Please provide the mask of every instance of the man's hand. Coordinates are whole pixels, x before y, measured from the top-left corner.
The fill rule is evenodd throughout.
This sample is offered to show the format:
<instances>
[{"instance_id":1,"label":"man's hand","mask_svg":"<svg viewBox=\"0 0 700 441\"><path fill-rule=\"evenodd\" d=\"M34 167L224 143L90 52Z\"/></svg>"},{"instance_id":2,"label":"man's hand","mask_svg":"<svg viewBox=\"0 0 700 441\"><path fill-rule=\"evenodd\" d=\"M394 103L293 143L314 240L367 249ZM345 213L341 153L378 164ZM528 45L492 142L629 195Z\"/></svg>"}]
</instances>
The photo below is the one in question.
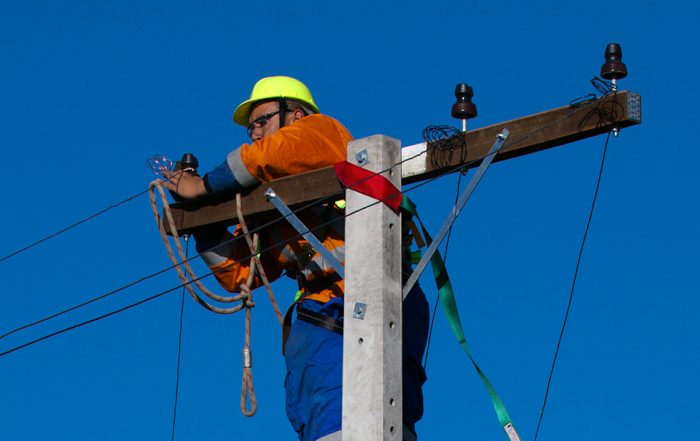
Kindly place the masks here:
<instances>
[{"instance_id":1,"label":"man's hand","mask_svg":"<svg viewBox=\"0 0 700 441\"><path fill-rule=\"evenodd\" d=\"M191 199L205 195L207 192L202 178L183 171L177 171L173 172L167 171L163 171L163 175L169 179L161 181L164 187L184 198Z\"/></svg>"}]
</instances>

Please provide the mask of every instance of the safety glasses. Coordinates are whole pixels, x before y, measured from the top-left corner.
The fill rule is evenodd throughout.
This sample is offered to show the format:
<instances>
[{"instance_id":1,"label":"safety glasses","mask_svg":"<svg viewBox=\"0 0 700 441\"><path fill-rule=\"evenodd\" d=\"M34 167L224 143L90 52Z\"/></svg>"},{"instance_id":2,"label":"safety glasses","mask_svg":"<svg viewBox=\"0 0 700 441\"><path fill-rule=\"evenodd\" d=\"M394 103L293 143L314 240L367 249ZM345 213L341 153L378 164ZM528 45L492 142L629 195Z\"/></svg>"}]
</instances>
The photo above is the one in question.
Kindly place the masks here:
<instances>
[{"instance_id":1,"label":"safety glasses","mask_svg":"<svg viewBox=\"0 0 700 441\"><path fill-rule=\"evenodd\" d=\"M278 111L264 114L252 121L247 128L247 132L248 136L252 139L252 134L255 129L264 127L272 117L280 113L279 109Z\"/></svg>"}]
</instances>

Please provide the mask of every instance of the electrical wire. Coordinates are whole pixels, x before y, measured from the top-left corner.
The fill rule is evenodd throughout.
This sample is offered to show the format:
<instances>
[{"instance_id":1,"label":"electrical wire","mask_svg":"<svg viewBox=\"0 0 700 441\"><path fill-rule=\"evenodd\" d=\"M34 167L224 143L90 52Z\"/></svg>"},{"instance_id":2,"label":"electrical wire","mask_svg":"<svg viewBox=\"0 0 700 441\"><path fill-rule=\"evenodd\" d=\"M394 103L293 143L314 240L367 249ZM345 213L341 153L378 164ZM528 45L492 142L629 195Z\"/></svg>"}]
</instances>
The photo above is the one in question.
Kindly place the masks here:
<instances>
[{"instance_id":1,"label":"electrical wire","mask_svg":"<svg viewBox=\"0 0 700 441\"><path fill-rule=\"evenodd\" d=\"M179 388L181 364L182 336L184 311L185 288L184 285L181 294L179 324L178 340L177 359L176 376L174 400L173 411L173 418L171 436L171 441L175 441L175 435L177 412L179 392ZM189 236L183 236L186 244L185 251L187 256L189 250Z\"/></svg>"},{"instance_id":2,"label":"electrical wire","mask_svg":"<svg viewBox=\"0 0 700 441\"><path fill-rule=\"evenodd\" d=\"M89 221L105 213L142 195L148 193L148 189L147 189L134 195L115 203L68 226L46 236L6 255L0 258L0 263L10 258L26 251L48 240ZM157 159L161 161L171 161L164 156L160 157L154 157L146 161L146 163L150 168L154 167L148 162ZM172 161L168 168L172 169ZM156 160L154 164L158 165L159 164Z\"/></svg>"},{"instance_id":3,"label":"electrical wire","mask_svg":"<svg viewBox=\"0 0 700 441\"><path fill-rule=\"evenodd\" d=\"M592 219L598 194L603 173L606 155L611 132L608 132L604 146L602 156L598 177L584 233L579 250L565 314L559 335L546 386L543 402L536 429L534 436L534 441L537 441L538 435L546 406L553 376L559 352L568 320L573 300L577 278L584 249Z\"/></svg>"},{"instance_id":4,"label":"electrical wire","mask_svg":"<svg viewBox=\"0 0 700 441\"><path fill-rule=\"evenodd\" d=\"M614 92L611 82L603 79L595 75L590 81L591 85L604 97ZM594 93L590 93L586 95L575 99L570 101L569 105L575 108L583 106L591 103L599 99Z\"/></svg>"},{"instance_id":5,"label":"electrical wire","mask_svg":"<svg viewBox=\"0 0 700 441\"><path fill-rule=\"evenodd\" d=\"M436 141L440 150L449 150L449 161L452 157L452 151L456 148L460 148L460 159L466 156L466 142L463 146L455 144L446 144L443 137L456 138L459 136L451 132L458 130L447 126L428 126L423 133L424 138L428 137L432 141ZM599 100L593 94L591 99L585 100L574 104L575 99L570 105L574 110L545 126L541 127L526 134L515 140L509 140L511 144L516 144L523 141L539 132L549 128L571 117L582 109L591 106ZM425 370L427 363L429 350L433 327L439 300L439 292L433 308L433 314L431 321L423 365ZM451 234L451 227L450 229L445 247L445 257L444 261L446 262L447 247L449 243L449 238ZM591 115L590 111L584 118L587 122ZM459 168L467 169L468 165ZM461 183L458 179L458 188ZM470 161L473 163L479 162L477 161ZM439 144L442 140L442 146ZM459 191L456 196L457 200Z\"/></svg>"},{"instance_id":6,"label":"electrical wire","mask_svg":"<svg viewBox=\"0 0 700 441\"><path fill-rule=\"evenodd\" d=\"M437 125L429 125L422 131L422 136L425 141L434 147L434 150L431 159L433 165L439 168L449 166L452 162L453 155L455 150L459 150L459 162L461 163L465 161L468 155L466 140L463 132L451 126ZM439 298L439 291L438 291L433 308L428 334L424 359L423 360L423 370L427 369L427 364L430 347ZM465 166L459 174L458 178L454 204L455 208L458 202L461 185L461 180L467 169ZM452 230L452 225L448 231L443 253L444 257L443 263L446 263L449 246Z\"/></svg>"},{"instance_id":7,"label":"electrical wire","mask_svg":"<svg viewBox=\"0 0 700 441\"><path fill-rule=\"evenodd\" d=\"M175 267L172 265L168 267L131 282L118 288L93 298L73 306L30 323L26 324L0 335L0 340L15 333L37 325L75 310L83 307L129 288L149 279L166 272Z\"/></svg>"},{"instance_id":8,"label":"electrical wire","mask_svg":"<svg viewBox=\"0 0 700 441\"><path fill-rule=\"evenodd\" d=\"M176 267L178 265L171 265L120 287L91 299L47 316L30 323L26 324L0 335L0 340L13 334L45 322L113 295L149 279L166 272ZM405 162L413 159L426 153L425 151L404 159L384 170L372 174L365 178L359 180L347 188L351 188L377 175L384 173ZM316 199L293 210L291 214L295 214L320 204L330 198L344 194L344 190L330 196ZM278 222L285 220L287 216L282 216L265 223L255 228L251 229L251 233L257 232ZM211 249L221 246L230 244L244 237L240 236L228 240L216 245ZM193 260L209 250L209 249L184 260L181 264ZM148 191L146 190L126 200L130 200ZM123 201L113 206L120 205ZM277 245L283 245L283 242ZM450 172L454 171L450 168Z\"/></svg>"},{"instance_id":9,"label":"electrical wire","mask_svg":"<svg viewBox=\"0 0 700 441\"><path fill-rule=\"evenodd\" d=\"M427 371L427 364L433 329L440 297L440 293L438 289L434 304L430 323L423 365L423 369ZM443 251L443 263L446 267L451 234L453 228L451 225L447 233L446 242ZM454 206L455 208L458 203L460 193L462 176L465 174L460 172L458 176Z\"/></svg>"},{"instance_id":10,"label":"electrical wire","mask_svg":"<svg viewBox=\"0 0 700 441\"><path fill-rule=\"evenodd\" d=\"M451 165L455 151L459 151L459 163L465 162L468 154L466 140L463 132L453 127L445 125L429 125L423 130L422 135L423 139L430 147L432 151L430 158L433 165L438 168L447 167Z\"/></svg>"},{"instance_id":11,"label":"electrical wire","mask_svg":"<svg viewBox=\"0 0 700 441\"><path fill-rule=\"evenodd\" d=\"M101 210L74 223L38 240L8 254L0 258L0 263L12 257L30 249L50 239L66 232L103 214L148 192L148 189L147 189L138 193L128 197Z\"/></svg>"},{"instance_id":12,"label":"electrical wire","mask_svg":"<svg viewBox=\"0 0 700 441\"><path fill-rule=\"evenodd\" d=\"M147 189L128 197L105 208L74 223L31 243L8 254L0 258L0 263L6 260L30 249L52 238L62 234L93 219L138 197L147 193L149 190ZM390 167L390 169L406 161L425 153L424 151L414 156L402 161ZM379 174L385 172L383 171L376 173ZM4 335L0 337L1 339Z\"/></svg>"},{"instance_id":13,"label":"electrical wire","mask_svg":"<svg viewBox=\"0 0 700 441\"><path fill-rule=\"evenodd\" d=\"M2 357L35 344L53 337L103 319L130 309L156 299L176 290L186 285L186 284L182 284L173 288L163 291L139 301L118 309L91 319L75 324L43 336L0 353L0 357ZM210 276L211 273L199 278L200 279ZM194 282L192 281L186 283L189 284Z\"/></svg>"}]
</instances>

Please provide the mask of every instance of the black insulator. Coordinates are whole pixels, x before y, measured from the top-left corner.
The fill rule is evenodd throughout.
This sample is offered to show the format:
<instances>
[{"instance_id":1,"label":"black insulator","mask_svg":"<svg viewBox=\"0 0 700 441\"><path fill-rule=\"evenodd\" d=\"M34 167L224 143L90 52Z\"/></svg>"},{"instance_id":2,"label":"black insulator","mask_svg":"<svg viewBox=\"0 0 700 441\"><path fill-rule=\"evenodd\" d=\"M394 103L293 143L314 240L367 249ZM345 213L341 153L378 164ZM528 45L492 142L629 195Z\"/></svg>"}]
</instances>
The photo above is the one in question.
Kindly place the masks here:
<instances>
[{"instance_id":1,"label":"black insulator","mask_svg":"<svg viewBox=\"0 0 700 441\"><path fill-rule=\"evenodd\" d=\"M174 170L176 171L183 170L193 175L197 176L198 160L192 153L186 153L182 156L181 160L177 161Z\"/></svg>"},{"instance_id":2,"label":"black insulator","mask_svg":"<svg viewBox=\"0 0 700 441\"><path fill-rule=\"evenodd\" d=\"M190 153L185 153L180 161L181 165L182 163L183 168L190 168L197 169L198 167L198 161L196 157L192 154Z\"/></svg>"},{"instance_id":3,"label":"black insulator","mask_svg":"<svg viewBox=\"0 0 700 441\"><path fill-rule=\"evenodd\" d=\"M464 120L473 118L477 116L477 108L472 102L473 92L472 88L465 83L459 83L455 89L455 96L457 100L453 105L451 115L455 118Z\"/></svg>"},{"instance_id":4,"label":"black insulator","mask_svg":"<svg viewBox=\"0 0 700 441\"><path fill-rule=\"evenodd\" d=\"M621 45L617 43L609 43L606 48L605 53L605 58L606 62L601 66L601 76L606 79L613 80L621 79L627 76L627 70L626 66L622 61L622 52Z\"/></svg>"}]
</instances>

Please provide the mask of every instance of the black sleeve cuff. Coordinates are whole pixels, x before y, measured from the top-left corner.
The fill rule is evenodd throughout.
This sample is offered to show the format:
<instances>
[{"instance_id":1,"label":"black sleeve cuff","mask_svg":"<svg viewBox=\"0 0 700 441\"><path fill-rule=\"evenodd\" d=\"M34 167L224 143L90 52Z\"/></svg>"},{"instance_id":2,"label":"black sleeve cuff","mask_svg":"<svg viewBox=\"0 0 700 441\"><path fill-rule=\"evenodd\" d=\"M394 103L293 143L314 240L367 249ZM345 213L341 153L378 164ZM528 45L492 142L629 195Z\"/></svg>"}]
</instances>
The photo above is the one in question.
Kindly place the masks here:
<instances>
[{"instance_id":1,"label":"black sleeve cuff","mask_svg":"<svg viewBox=\"0 0 700 441\"><path fill-rule=\"evenodd\" d=\"M210 185L208 175L208 173L204 175L203 180L204 185L206 190L208 194L213 192L213 190Z\"/></svg>"}]
</instances>

